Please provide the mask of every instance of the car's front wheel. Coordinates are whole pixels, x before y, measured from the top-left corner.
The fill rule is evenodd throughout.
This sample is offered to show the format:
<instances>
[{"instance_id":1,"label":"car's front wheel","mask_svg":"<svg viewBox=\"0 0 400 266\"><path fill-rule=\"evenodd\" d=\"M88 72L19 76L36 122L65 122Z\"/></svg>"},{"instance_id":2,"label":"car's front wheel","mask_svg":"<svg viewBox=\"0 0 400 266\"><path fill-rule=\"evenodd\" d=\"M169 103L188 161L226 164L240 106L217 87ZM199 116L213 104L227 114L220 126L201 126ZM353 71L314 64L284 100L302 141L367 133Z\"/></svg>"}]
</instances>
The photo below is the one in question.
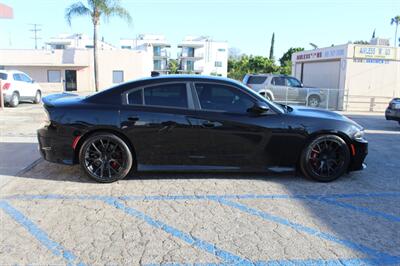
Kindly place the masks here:
<instances>
[{"instance_id":1,"label":"car's front wheel","mask_svg":"<svg viewBox=\"0 0 400 266\"><path fill-rule=\"evenodd\" d=\"M338 136L334 135L323 135L315 138L306 146L302 153L300 160L300 166L302 173L307 177L322 182L329 182L338 178L347 171L350 161L350 152L348 146L344 140Z\"/></svg>"},{"instance_id":2,"label":"car's front wheel","mask_svg":"<svg viewBox=\"0 0 400 266\"><path fill-rule=\"evenodd\" d=\"M132 154L127 144L119 137L110 133L98 133L91 136L87 139L85 141L81 147L79 155L80 163L81 167L88 176L99 182L107 183L116 181L125 178L130 171L133 163L133 159Z\"/></svg>"}]
</instances>

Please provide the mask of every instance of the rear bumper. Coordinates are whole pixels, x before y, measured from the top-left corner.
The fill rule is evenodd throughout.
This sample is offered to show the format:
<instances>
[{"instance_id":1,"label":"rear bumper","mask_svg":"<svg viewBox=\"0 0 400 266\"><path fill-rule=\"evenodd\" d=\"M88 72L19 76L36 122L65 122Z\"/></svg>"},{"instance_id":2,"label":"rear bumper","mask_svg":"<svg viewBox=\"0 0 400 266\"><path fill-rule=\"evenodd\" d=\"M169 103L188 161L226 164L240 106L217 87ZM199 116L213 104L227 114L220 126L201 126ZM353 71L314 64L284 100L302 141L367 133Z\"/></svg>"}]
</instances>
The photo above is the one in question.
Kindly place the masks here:
<instances>
[{"instance_id":1,"label":"rear bumper","mask_svg":"<svg viewBox=\"0 0 400 266\"><path fill-rule=\"evenodd\" d=\"M358 142L360 141L352 141L354 142L350 145L353 145L354 149L354 156L352 153L352 159L350 164L349 171L353 171L362 170L366 168L366 163L365 165L364 161L368 153L368 142L366 141Z\"/></svg>"},{"instance_id":2,"label":"rear bumper","mask_svg":"<svg viewBox=\"0 0 400 266\"><path fill-rule=\"evenodd\" d=\"M387 108L385 112L385 113L386 120L390 120L399 121L400 123L400 109L391 109Z\"/></svg>"},{"instance_id":3,"label":"rear bumper","mask_svg":"<svg viewBox=\"0 0 400 266\"><path fill-rule=\"evenodd\" d=\"M39 150L42 157L46 160L52 162L70 165L74 164L75 153L71 145L73 139L63 136L59 136L56 129L49 127L43 127L37 131L37 134L39 146Z\"/></svg>"}]
</instances>

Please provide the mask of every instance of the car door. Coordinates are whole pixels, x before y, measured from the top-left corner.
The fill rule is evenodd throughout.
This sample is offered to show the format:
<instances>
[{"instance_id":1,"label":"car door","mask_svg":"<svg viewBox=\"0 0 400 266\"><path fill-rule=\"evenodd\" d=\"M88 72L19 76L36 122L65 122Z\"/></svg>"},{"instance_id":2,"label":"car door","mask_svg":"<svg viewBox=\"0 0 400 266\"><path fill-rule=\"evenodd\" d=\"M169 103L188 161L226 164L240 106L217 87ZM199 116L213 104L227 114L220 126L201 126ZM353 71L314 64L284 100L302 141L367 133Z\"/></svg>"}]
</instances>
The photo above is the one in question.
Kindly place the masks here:
<instances>
[{"instance_id":1,"label":"car door","mask_svg":"<svg viewBox=\"0 0 400 266\"><path fill-rule=\"evenodd\" d=\"M255 166L263 167L269 165L278 165L280 157L279 147L279 143L270 142L272 137L282 125L278 115L273 112L263 115L255 115L249 112L257 100L248 94L236 87L224 84L197 82L193 84L195 93L195 102L198 102L199 110L196 115L191 117L192 123L196 129L200 140L197 147L197 153L203 165L224 167L222 169L229 168L254 169Z\"/></svg>"},{"instance_id":2,"label":"car door","mask_svg":"<svg viewBox=\"0 0 400 266\"><path fill-rule=\"evenodd\" d=\"M295 79L291 77L285 77L285 82L287 86L287 98L289 103L292 102L297 102L299 97L299 90L301 87L301 83L299 82Z\"/></svg>"},{"instance_id":3,"label":"car door","mask_svg":"<svg viewBox=\"0 0 400 266\"><path fill-rule=\"evenodd\" d=\"M30 77L25 74L21 73L20 72L20 76L23 83L24 81L24 87L26 91L25 90L26 97L27 97L31 98L35 96L36 90L36 89L35 85Z\"/></svg>"},{"instance_id":4,"label":"car door","mask_svg":"<svg viewBox=\"0 0 400 266\"><path fill-rule=\"evenodd\" d=\"M274 77L271 79L271 83L270 88L274 96L274 100L278 102L285 102L287 99L287 94L288 90L286 81L284 77L277 76L279 77Z\"/></svg>"},{"instance_id":5,"label":"car door","mask_svg":"<svg viewBox=\"0 0 400 266\"><path fill-rule=\"evenodd\" d=\"M27 97L27 91L25 82L23 82L22 77L20 74L21 73L13 73L12 76L14 81L12 87L15 88L16 91L18 91L20 98L21 99L23 99Z\"/></svg>"},{"instance_id":6,"label":"car door","mask_svg":"<svg viewBox=\"0 0 400 266\"><path fill-rule=\"evenodd\" d=\"M171 165L179 165L183 166L192 164L191 156L194 152L195 145L198 140L193 128L188 118L195 113L189 85L184 82L167 82L129 90L123 94L123 99L124 103L121 109L120 117L121 121L121 128L126 136L128 136L135 149L138 163L144 167L149 166L153 167Z\"/></svg>"}]
</instances>

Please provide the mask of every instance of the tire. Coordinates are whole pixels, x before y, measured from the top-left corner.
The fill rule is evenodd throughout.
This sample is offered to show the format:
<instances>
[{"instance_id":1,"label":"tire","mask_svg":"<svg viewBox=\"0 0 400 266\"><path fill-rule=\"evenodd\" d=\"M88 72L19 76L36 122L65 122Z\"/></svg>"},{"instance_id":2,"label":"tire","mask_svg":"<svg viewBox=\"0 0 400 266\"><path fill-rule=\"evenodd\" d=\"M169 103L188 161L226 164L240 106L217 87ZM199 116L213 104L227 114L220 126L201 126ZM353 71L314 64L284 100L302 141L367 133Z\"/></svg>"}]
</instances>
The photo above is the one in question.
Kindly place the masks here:
<instances>
[{"instance_id":1,"label":"tire","mask_svg":"<svg viewBox=\"0 0 400 266\"><path fill-rule=\"evenodd\" d=\"M11 97L9 104L10 107L17 107L19 104L19 94L16 92L14 92Z\"/></svg>"},{"instance_id":2,"label":"tire","mask_svg":"<svg viewBox=\"0 0 400 266\"><path fill-rule=\"evenodd\" d=\"M300 169L304 176L311 179L321 182L330 182L342 176L348 169L350 161L350 152L347 144L341 137L334 135L321 135L309 142L302 152L300 159Z\"/></svg>"},{"instance_id":3,"label":"tire","mask_svg":"<svg viewBox=\"0 0 400 266\"><path fill-rule=\"evenodd\" d=\"M268 100L272 101L272 98L269 93L265 94L263 91L262 93L259 94L261 95L267 99Z\"/></svg>"},{"instance_id":4,"label":"tire","mask_svg":"<svg viewBox=\"0 0 400 266\"><path fill-rule=\"evenodd\" d=\"M38 90L35 95L33 102L35 104L39 104L41 101L41 97L42 99L41 95L41 91Z\"/></svg>"},{"instance_id":5,"label":"tire","mask_svg":"<svg viewBox=\"0 0 400 266\"><path fill-rule=\"evenodd\" d=\"M321 101L319 96L315 95L311 95L308 99L307 102L307 106L312 107L319 107Z\"/></svg>"},{"instance_id":6,"label":"tire","mask_svg":"<svg viewBox=\"0 0 400 266\"><path fill-rule=\"evenodd\" d=\"M110 183L125 178L131 170L133 163L133 159L131 151L129 147L122 139L115 135L110 133L96 133L84 141L79 153L79 162L86 175L98 182L105 183Z\"/></svg>"}]
</instances>

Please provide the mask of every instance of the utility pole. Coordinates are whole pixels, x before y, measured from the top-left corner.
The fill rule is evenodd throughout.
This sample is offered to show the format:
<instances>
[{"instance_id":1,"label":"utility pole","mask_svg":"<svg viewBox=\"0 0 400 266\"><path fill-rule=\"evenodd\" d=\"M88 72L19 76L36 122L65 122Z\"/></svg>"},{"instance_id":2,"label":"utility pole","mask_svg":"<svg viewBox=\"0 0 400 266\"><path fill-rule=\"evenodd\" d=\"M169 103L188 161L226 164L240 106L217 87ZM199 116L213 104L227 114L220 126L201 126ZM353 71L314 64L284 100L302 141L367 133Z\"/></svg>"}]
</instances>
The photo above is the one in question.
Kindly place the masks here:
<instances>
[{"instance_id":1,"label":"utility pole","mask_svg":"<svg viewBox=\"0 0 400 266\"><path fill-rule=\"evenodd\" d=\"M42 38L38 37L38 31L39 33L42 29L40 28L41 24L32 23L34 24L32 24L28 24L33 26L33 28L29 30L33 32L34 32L34 37L32 37L30 38L35 40L35 49L37 49L37 40Z\"/></svg>"}]
</instances>

